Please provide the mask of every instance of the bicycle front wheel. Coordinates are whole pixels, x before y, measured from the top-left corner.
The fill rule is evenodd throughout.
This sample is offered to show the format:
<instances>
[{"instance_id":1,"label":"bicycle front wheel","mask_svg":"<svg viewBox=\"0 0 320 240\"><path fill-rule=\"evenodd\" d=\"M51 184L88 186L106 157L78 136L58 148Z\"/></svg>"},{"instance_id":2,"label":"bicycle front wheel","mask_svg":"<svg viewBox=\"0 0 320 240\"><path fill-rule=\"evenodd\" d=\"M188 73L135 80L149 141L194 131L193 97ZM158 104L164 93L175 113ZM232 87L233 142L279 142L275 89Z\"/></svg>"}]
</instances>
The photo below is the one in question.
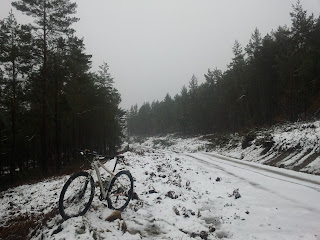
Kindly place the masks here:
<instances>
[{"instance_id":1,"label":"bicycle front wheel","mask_svg":"<svg viewBox=\"0 0 320 240\"><path fill-rule=\"evenodd\" d=\"M123 170L123 171L118 172L112 179L109 185L107 194L107 198L108 206L109 208L117 210L122 211L126 208L130 201L133 193L133 179L129 171L127 171Z\"/></svg>"},{"instance_id":2,"label":"bicycle front wheel","mask_svg":"<svg viewBox=\"0 0 320 240\"><path fill-rule=\"evenodd\" d=\"M85 214L89 208L92 202L94 194L95 188L94 181L91 175L87 172L79 172L72 175L65 184L62 189L59 200L59 211L64 220L74 217L81 216Z\"/></svg>"}]
</instances>

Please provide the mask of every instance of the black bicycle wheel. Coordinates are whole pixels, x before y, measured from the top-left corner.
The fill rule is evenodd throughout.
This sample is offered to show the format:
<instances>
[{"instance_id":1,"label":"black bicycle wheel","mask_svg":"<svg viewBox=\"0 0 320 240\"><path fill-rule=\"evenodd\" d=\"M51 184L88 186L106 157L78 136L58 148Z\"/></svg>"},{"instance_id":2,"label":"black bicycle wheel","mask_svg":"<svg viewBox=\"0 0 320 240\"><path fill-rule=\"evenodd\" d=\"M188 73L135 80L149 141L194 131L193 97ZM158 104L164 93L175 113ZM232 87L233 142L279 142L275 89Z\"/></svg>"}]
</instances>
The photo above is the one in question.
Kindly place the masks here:
<instances>
[{"instance_id":1,"label":"black bicycle wheel","mask_svg":"<svg viewBox=\"0 0 320 240\"><path fill-rule=\"evenodd\" d=\"M108 206L109 208L117 210L122 211L126 208L130 201L132 196L133 190L133 179L129 171L124 170L119 172L112 178L108 188L107 194L107 198Z\"/></svg>"},{"instance_id":2,"label":"black bicycle wheel","mask_svg":"<svg viewBox=\"0 0 320 240\"><path fill-rule=\"evenodd\" d=\"M85 214L89 208L92 202L94 194L95 188L94 181L91 175L87 172L79 172L72 175L65 184L62 189L59 200L59 211L61 216L66 220L72 217L81 216Z\"/></svg>"}]
</instances>

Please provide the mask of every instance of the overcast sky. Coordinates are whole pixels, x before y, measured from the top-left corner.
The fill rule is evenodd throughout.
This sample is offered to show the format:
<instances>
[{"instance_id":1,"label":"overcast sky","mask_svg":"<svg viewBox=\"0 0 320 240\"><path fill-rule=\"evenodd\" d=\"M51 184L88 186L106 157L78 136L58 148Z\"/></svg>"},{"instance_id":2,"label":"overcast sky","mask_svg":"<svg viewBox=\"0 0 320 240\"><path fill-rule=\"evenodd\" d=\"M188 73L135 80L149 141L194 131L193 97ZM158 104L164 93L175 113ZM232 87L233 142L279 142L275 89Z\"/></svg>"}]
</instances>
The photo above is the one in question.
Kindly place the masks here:
<instances>
[{"instance_id":1,"label":"overcast sky","mask_svg":"<svg viewBox=\"0 0 320 240\"><path fill-rule=\"evenodd\" d=\"M78 7L76 16L80 18L79 22L73 25L79 37L83 37L86 45L87 53L93 55L93 70L97 70L104 61L109 64L111 74L115 79L115 86L119 91L122 97L121 107L128 109L136 103L140 106L144 102L156 100L163 100L167 92L173 97L180 92L183 85L187 86L193 74L197 76L199 83L204 82L204 75L208 69L218 68L224 71L231 60L234 41L238 40L244 48L247 44L256 26L263 36L280 26L291 25L290 14L295 0L89 0L77 0ZM320 0L301 0L303 8L318 17L320 12ZM6 17L11 7L11 0L0 0L0 19ZM17 15L18 20L23 21L23 17Z\"/></svg>"}]
</instances>

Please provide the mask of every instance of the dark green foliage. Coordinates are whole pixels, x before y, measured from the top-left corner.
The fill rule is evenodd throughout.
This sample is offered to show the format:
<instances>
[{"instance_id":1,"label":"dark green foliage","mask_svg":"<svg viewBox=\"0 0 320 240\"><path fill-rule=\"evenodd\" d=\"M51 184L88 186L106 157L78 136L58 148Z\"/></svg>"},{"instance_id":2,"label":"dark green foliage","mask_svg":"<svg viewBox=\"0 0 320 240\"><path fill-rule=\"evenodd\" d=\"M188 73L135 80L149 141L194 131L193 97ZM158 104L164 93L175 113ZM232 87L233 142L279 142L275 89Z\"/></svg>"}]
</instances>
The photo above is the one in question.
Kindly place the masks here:
<instances>
[{"instance_id":1,"label":"dark green foliage","mask_svg":"<svg viewBox=\"0 0 320 240\"><path fill-rule=\"evenodd\" d=\"M86 54L83 40L74 36L74 30L69 26L78 19L71 16L75 11L76 4L66 0L35 0L29 1L23 0L12 3L16 8L34 18L33 26L18 24L11 12L8 18L0 22L0 115L0 168L1 174L6 174L10 168L12 177L17 176L14 169L19 168L19 172L28 172L30 168L40 167L43 174L64 170L67 164L73 164L77 159L75 149L89 149L97 151L102 154L114 154L121 143L125 112L119 106L121 100L120 95L113 85L113 79L109 73L109 67L105 62L97 73L90 72L91 64L91 56Z\"/></svg>"},{"instance_id":2,"label":"dark green foliage","mask_svg":"<svg viewBox=\"0 0 320 240\"><path fill-rule=\"evenodd\" d=\"M55 133L55 158L59 169L60 161L57 157L60 153L60 136L59 123L58 114L59 116L58 102L60 86L58 76L53 80L54 84L50 84L50 63L52 64L59 49L59 43L63 40L67 39L74 31L71 27L70 29L71 24L79 20L71 15L75 14L76 4L69 1L71 0L19 0L11 3L16 9L29 16L32 16L34 20L32 27L35 34L35 48L37 53L35 55L39 63L39 76L37 77L41 82L39 87L41 90L41 125L40 129L41 155L41 167L44 172L48 172L48 162L51 157L50 154L51 150L49 145L50 135L49 129L51 128L48 117L50 108L50 100L54 98L54 116L55 126L57 130ZM54 93L51 97L49 89L52 87L56 88ZM59 70L57 64L53 67L57 71Z\"/></svg>"},{"instance_id":3,"label":"dark green foliage","mask_svg":"<svg viewBox=\"0 0 320 240\"><path fill-rule=\"evenodd\" d=\"M220 147L224 146L229 143L232 137L229 135L225 133L216 133L218 134L213 134L210 136L208 136L208 139L211 143L213 148Z\"/></svg>"},{"instance_id":4,"label":"dark green foliage","mask_svg":"<svg viewBox=\"0 0 320 240\"><path fill-rule=\"evenodd\" d=\"M247 133L244 137L242 141L242 149L244 149L250 146L251 146L253 139L254 141L256 137L255 132L251 132Z\"/></svg>"},{"instance_id":5,"label":"dark green foliage","mask_svg":"<svg viewBox=\"0 0 320 240\"><path fill-rule=\"evenodd\" d=\"M17 121L17 115L23 111L23 104L25 104L23 97L24 76L30 72L31 66L26 59L29 59L31 55L32 43L31 30L29 26L20 25L19 26L11 10L8 17L1 21L0 22L0 63L3 70L1 72L0 87L1 95L0 102L1 108L5 114L1 117L6 119L1 121L10 121L10 124L6 124L3 131L7 133L8 140L6 140L6 146L1 149L0 151L5 151L0 153L3 157L5 154L9 163L10 161L10 174L14 174L15 164L16 162L20 168L22 164L21 159L17 154L17 149L21 148L20 154L24 151L23 137L21 134L17 134L17 125L22 122ZM2 161L4 166L8 163L4 163L5 157ZM21 161L17 161L18 158Z\"/></svg>"},{"instance_id":6,"label":"dark green foliage","mask_svg":"<svg viewBox=\"0 0 320 240\"><path fill-rule=\"evenodd\" d=\"M270 125L282 121L304 119L313 116L320 107L320 17L316 20L313 15L308 16L299 1L293 7L293 11L290 15L292 19L292 28L280 27L275 31L262 37L258 29L255 29L247 46L243 49L238 41L236 40L233 49L234 56L225 73L215 67L214 71L209 70L204 76L206 81L199 85L195 76L190 79L189 89L183 87L182 91L170 101L166 100L152 104L146 103L139 109L136 105L128 114L128 132L132 134L162 134L176 132L187 134L207 133L228 131L233 132L261 125Z\"/></svg>"}]
</instances>

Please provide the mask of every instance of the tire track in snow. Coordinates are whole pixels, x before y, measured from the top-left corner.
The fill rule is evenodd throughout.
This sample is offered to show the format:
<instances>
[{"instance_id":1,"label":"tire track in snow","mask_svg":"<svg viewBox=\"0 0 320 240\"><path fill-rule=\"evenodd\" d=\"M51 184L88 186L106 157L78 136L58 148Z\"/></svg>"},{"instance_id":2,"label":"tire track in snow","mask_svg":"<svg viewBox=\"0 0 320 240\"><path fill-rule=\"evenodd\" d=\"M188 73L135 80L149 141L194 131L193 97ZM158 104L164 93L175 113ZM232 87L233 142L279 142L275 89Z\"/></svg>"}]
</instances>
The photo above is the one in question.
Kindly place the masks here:
<instances>
[{"instance_id":1,"label":"tire track in snow","mask_svg":"<svg viewBox=\"0 0 320 240\"><path fill-rule=\"evenodd\" d=\"M314 190L317 192L320 192L320 189L318 188L306 185L276 177L265 174L261 172L250 169L243 167L238 163L239 166L225 162L225 161L222 162L218 160L208 156L206 156L210 154L201 154L202 156L210 160L210 161L204 159L199 157L199 153L195 156L191 154L184 154L184 155L192 158L195 159L199 162L208 166L213 166L218 169L224 172L244 181L255 187L269 192L286 200L298 205L297 207L311 211L320 213L319 209L309 207L305 205L301 202L291 198L285 195L275 191L270 188L265 187L255 182L252 182L250 179L238 176L235 174L225 169L218 164L216 163L219 163L231 166L235 168L237 168L249 171L266 177L298 185ZM262 171L266 169L260 168ZM217 162L215 163L211 162L213 161ZM275 172L278 173L279 175L279 172ZM248 164L243 164L246 165Z\"/></svg>"},{"instance_id":2,"label":"tire track in snow","mask_svg":"<svg viewBox=\"0 0 320 240\"><path fill-rule=\"evenodd\" d=\"M241 162L238 160L211 153L203 153L202 155L213 161L223 164L242 169L262 175L271 178L291 183L302 186L307 187L314 190L318 192L320 192L320 181L318 181L306 178L283 172L277 171L279 169L275 169L265 168L265 166L261 166L253 165L252 163L244 162L246 161ZM317 187L315 187L308 185L277 177L268 175L262 172L267 172L289 178L301 181L307 183L309 183L317 185ZM242 165L247 166L254 169L245 168L241 166ZM227 162L231 162L236 164L231 164ZM253 169L262 170L260 171L253 170ZM194 156L188 155L192 158ZM206 161L206 162L211 163L211 162ZM223 161L218 161L221 160Z\"/></svg>"}]
</instances>

